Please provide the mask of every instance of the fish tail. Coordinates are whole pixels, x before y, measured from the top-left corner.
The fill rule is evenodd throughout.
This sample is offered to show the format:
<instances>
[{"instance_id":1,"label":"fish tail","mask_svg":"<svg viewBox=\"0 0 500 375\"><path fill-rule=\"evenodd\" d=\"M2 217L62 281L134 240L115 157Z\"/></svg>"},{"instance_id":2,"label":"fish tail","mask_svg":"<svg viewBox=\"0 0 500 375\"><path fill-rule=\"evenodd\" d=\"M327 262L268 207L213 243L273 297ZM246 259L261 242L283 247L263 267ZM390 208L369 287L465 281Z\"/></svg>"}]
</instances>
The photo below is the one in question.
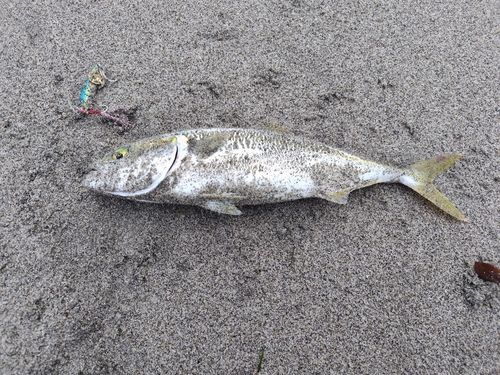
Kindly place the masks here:
<instances>
[{"instance_id":1,"label":"fish tail","mask_svg":"<svg viewBox=\"0 0 500 375\"><path fill-rule=\"evenodd\" d=\"M440 173L452 166L463 155L457 154L451 154L447 155L442 155L413 164L404 169L404 174L399 178L399 182L409 187L431 202L439 208L455 218L462 221L467 221L467 218L442 194L437 190L433 184L434 178Z\"/></svg>"}]
</instances>

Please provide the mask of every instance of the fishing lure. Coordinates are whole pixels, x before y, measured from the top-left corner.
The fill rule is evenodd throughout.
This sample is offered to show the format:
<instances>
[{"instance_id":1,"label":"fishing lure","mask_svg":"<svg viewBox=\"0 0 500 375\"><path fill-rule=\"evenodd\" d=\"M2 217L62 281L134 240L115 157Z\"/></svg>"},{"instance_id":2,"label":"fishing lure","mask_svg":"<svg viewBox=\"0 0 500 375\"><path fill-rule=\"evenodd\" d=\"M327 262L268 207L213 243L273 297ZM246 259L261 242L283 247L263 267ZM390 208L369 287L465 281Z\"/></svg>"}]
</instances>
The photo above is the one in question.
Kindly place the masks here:
<instances>
[{"instance_id":1,"label":"fishing lure","mask_svg":"<svg viewBox=\"0 0 500 375\"><path fill-rule=\"evenodd\" d=\"M102 110L96 109L91 109L91 99L100 87L104 86L106 80L107 81L114 82L106 76L102 67L97 62L88 74L88 76L80 93L80 104L75 110L77 113L89 115L99 115L115 123L117 123L129 129L134 128L134 124L128 121L128 118L134 114L135 109L128 109L119 108L112 111L107 111L107 109ZM123 115L127 117L127 120L123 119Z\"/></svg>"},{"instance_id":2,"label":"fishing lure","mask_svg":"<svg viewBox=\"0 0 500 375\"><path fill-rule=\"evenodd\" d=\"M92 96L94 96L97 91L98 87L104 86L105 80L109 80L106 76L101 66L97 62L88 74L88 77L85 82L80 93L80 103L79 108L89 109L90 105L90 100Z\"/></svg>"}]
</instances>

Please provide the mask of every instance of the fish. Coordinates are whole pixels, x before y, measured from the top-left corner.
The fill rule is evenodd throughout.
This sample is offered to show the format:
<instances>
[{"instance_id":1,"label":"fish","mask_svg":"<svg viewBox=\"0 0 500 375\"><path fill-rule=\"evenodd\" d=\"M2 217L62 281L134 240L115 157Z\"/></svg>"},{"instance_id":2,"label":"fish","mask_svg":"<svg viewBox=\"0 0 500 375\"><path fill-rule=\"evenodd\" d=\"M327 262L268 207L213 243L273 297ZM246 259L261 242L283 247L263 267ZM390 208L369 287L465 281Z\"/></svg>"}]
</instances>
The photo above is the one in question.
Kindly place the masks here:
<instances>
[{"instance_id":1,"label":"fish","mask_svg":"<svg viewBox=\"0 0 500 375\"><path fill-rule=\"evenodd\" d=\"M314 197L340 204L346 204L350 192L379 183L400 183L407 186L456 219L466 221L466 217L434 186L433 181L438 174L452 166L462 156L458 154L441 155L400 168L390 166L363 159L315 140L297 136L287 132L267 129L210 128L179 131L145 139L118 147L96 163L82 181L82 185L99 193L144 202L194 205L223 214L242 215L238 206L266 204Z\"/></svg>"}]
</instances>

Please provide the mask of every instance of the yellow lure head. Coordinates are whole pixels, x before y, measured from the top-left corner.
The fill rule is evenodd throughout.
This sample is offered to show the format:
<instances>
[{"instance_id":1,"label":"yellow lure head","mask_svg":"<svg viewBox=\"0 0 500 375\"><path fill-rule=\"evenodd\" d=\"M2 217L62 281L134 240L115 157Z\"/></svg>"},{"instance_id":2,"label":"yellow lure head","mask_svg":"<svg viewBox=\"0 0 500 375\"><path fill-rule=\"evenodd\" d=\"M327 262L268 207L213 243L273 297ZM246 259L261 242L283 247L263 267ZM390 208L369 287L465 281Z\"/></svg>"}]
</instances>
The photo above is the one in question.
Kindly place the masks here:
<instances>
[{"instance_id":1,"label":"yellow lure head","mask_svg":"<svg viewBox=\"0 0 500 375\"><path fill-rule=\"evenodd\" d=\"M105 76L103 71L99 64L96 64L89 73L88 76L90 82L96 85L102 85L104 82Z\"/></svg>"}]
</instances>

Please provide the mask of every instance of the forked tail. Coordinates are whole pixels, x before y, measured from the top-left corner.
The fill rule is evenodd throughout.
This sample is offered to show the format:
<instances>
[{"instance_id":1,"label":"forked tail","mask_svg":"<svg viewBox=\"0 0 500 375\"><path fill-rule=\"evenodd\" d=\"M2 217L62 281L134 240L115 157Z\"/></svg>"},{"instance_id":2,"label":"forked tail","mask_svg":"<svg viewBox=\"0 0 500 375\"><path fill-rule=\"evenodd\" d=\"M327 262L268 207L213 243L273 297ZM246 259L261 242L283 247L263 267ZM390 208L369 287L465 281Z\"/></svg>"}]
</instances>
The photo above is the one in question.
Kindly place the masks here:
<instances>
[{"instance_id":1,"label":"forked tail","mask_svg":"<svg viewBox=\"0 0 500 375\"><path fill-rule=\"evenodd\" d=\"M468 220L448 199L435 188L433 181L436 175L447 169L455 163L461 156L460 154L449 154L428 159L411 165L404 169L404 174L399 178L399 182L409 187L430 201L438 207L455 218L462 221Z\"/></svg>"}]
</instances>

